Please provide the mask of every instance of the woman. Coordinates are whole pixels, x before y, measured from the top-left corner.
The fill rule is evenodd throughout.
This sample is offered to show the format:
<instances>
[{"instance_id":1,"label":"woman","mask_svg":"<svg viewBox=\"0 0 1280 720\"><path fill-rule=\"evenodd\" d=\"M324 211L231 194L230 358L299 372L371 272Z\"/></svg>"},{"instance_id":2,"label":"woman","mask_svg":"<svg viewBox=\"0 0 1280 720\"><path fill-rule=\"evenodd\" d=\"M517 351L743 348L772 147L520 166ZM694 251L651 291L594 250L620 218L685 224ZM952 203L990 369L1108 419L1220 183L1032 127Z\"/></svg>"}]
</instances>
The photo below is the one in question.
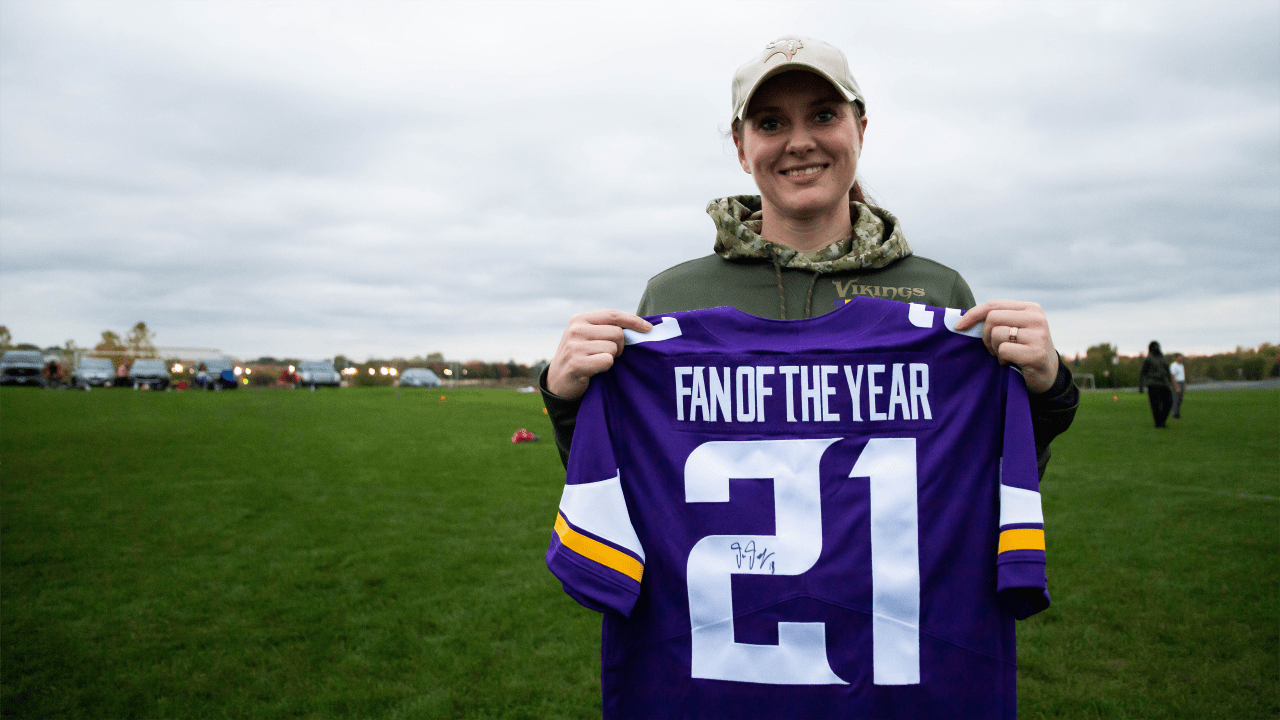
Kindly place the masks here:
<instances>
[{"instance_id":1,"label":"woman","mask_svg":"<svg viewBox=\"0 0 1280 720\"><path fill-rule=\"evenodd\" d=\"M1164 360L1159 342L1153 340L1149 345L1149 354L1144 360L1140 371L1139 388L1147 390L1151 410L1156 428L1164 428L1172 406L1172 379L1170 371Z\"/></svg>"},{"instance_id":2,"label":"woman","mask_svg":"<svg viewBox=\"0 0 1280 720\"><path fill-rule=\"evenodd\" d=\"M894 215L868 203L856 175L867 120L865 102L840 50L813 38L787 36L769 44L758 57L739 68L734 78L732 135L742 169L753 177L762 195L714 199L707 208L718 230L713 254L674 267L650 279L639 306L640 316L729 305L760 318L791 319L826 314L858 294L968 310L955 329L962 332L984 322L983 339L993 356L1020 367L1032 397L1032 412L1041 476L1049 459L1049 442L1072 423L1079 397L1068 371L1054 349L1045 315L1035 303L999 300L976 305L970 289L957 272L913 254ZM573 316L540 383L562 457L566 461L578 404L592 376L609 368L624 348L623 329L646 332L653 326L639 316L614 309Z\"/></svg>"}]
</instances>

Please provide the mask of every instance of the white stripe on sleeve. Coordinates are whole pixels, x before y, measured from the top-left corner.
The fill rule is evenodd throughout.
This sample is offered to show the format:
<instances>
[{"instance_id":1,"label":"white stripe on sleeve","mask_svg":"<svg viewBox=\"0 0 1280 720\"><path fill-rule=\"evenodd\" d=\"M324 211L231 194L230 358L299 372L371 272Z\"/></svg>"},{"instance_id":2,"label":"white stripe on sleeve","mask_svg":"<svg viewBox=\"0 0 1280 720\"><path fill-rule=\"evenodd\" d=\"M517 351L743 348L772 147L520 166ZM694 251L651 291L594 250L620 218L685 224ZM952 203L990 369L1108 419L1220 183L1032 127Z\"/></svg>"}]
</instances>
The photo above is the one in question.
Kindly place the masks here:
<instances>
[{"instance_id":1,"label":"white stripe on sleeve","mask_svg":"<svg viewBox=\"0 0 1280 720\"><path fill-rule=\"evenodd\" d=\"M1001 484L1000 489L1000 525L1024 523L1033 523L1044 524L1041 501L1041 493L1034 491Z\"/></svg>"},{"instance_id":2,"label":"white stripe on sleeve","mask_svg":"<svg viewBox=\"0 0 1280 720\"><path fill-rule=\"evenodd\" d=\"M645 554L629 518L629 514L621 488L620 475L613 478L589 483L566 485L558 508L568 521L581 528L637 554L643 562Z\"/></svg>"}]
</instances>

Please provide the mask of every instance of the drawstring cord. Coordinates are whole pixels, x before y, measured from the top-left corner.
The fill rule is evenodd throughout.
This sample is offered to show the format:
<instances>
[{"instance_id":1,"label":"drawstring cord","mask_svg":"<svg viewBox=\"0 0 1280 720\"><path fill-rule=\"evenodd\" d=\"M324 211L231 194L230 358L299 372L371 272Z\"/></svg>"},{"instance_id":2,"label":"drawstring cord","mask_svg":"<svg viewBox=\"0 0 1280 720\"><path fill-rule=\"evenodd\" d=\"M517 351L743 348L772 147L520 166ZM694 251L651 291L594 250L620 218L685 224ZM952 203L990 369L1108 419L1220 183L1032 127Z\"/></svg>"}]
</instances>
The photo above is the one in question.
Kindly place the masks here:
<instances>
[{"instance_id":1,"label":"drawstring cord","mask_svg":"<svg viewBox=\"0 0 1280 720\"><path fill-rule=\"evenodd\" d=\"M815 285L821 271L815 271L809 286L806 298L805 313L804 317L807 319L812 317L812 310L811 303Z\"/></svg>"},{"instance_id":2,"label":"drawstring cord","mask_svg":"<svg viewBox=\"0 0 1280 720\"><path fill-rule=\"evenodd\" d=\"M781 315L780 319L785 320L787 319L785 291L782 278L781 267L775 256L772 260L776 278L780 304ZM817 280L821 274L821 271L814 271L813 275L807 290L804 312L804 318L812 318L812 299Z\"/></svg>"}]
</instances>

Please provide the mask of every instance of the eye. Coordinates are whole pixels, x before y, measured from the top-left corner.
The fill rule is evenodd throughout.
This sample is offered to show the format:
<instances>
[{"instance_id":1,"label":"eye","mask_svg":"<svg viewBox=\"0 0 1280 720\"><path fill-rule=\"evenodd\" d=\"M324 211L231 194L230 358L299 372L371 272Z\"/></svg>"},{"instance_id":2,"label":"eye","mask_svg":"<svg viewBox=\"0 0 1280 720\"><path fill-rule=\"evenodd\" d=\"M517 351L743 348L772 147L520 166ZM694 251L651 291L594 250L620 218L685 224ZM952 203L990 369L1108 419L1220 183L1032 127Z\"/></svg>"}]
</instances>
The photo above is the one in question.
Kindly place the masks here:
<instances>
[{"instance_id":1,"label":"eye","mask_svg":"<svg viewBox=\"0 0 1280 720\"><path fill-rule=\"evenodd\" d=\"M830 108L819 110L816 114L815 119L820 123L828 123L834 121L837 117L836 113Z\"/></svg>"},{"instance_id":2,"label":"eye","mask_svg":"<svg viewBox=\"0 0 1280 720\"><path fill-rule=\"evenodd\" d=\"M773 132L780 128L780 121L775 117L771 116L767 116L760 119L757 125L758 129L764 132Z\"/></svg>"}]
</instances>

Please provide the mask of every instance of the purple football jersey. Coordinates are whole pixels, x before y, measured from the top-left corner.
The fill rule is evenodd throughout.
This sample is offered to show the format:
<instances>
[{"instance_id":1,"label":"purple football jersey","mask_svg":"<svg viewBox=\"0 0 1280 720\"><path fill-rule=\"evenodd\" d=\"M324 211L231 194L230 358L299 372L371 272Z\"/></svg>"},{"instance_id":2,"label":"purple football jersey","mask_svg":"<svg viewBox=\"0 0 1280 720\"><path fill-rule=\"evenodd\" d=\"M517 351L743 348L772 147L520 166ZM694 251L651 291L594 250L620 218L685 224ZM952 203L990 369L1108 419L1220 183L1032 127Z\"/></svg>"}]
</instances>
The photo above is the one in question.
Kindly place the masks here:
<instances>
[{"instance_id":1,"label":"purple football jersey","mask_svg":"<svg viewBox=\"0 0 1280 720\"><path fill-rule=\"evenodd\" d=\"M565 486L546 559L568 594L585 606L603 612L602 685L605 718L1016 718L1016 656L1014 622L1047 608L1043 520L1027 392L1020 374L991 357L981 340L981 327L961 334L954 330L961 311L861 297L825 316L799 321L764 320L727 307L657 316L648 334L626 331L628 346L611 370L594 378L579 410Z\"/></svg>"}]
</instances>

